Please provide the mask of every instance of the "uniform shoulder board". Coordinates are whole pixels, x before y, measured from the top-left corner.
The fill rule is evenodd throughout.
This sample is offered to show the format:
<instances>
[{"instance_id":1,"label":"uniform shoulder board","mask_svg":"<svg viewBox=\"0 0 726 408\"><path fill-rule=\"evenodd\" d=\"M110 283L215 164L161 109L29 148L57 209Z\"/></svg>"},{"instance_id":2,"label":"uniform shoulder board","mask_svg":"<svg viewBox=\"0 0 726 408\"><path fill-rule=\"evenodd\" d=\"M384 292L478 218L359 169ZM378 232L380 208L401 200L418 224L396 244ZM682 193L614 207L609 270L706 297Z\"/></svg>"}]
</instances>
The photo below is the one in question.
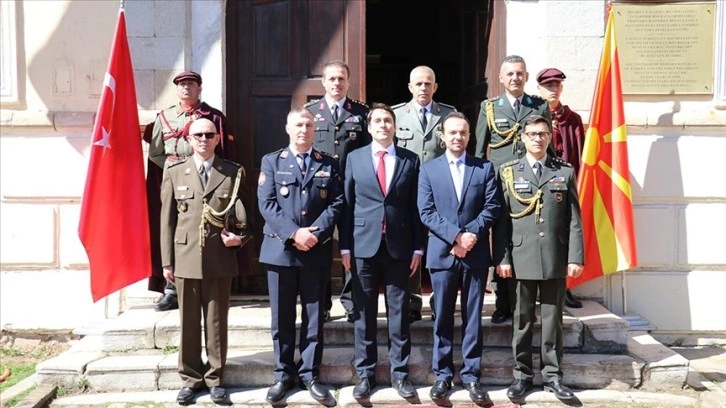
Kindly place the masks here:
<instances>
[{"instance_id":1,"label":"uniform shoulder board","mask_svg":"<svg viewBox=\"0 0 726 408\"><path fill-rule=\"evenodd\" d=\"M319 153L324 156L327 156L332 158L334 156L331 153L319 150L314 150L314 151Z\"/></svg>"},{"instance_id":2,"label":"uniform shoulder board","mask_svg":"<svg viewBox=\"0 0 726 408\"><path fill-rule=\"evenodd\" d=\"M528 94L532 99L538 102L544 102L545 100L541 97L537 95L530 95Z\"/></svg>"},{"instance_id":3,"label":"uniform shoulder board","mask_svg":"<svg viewBox=\"0 0 726 408\"><path fill-rule=\"evenodd\" d=\"M183 163L185 163L189 158L188 156L187 158L180 160L177 161L173 163L169 164L170 165L166 168L171 168Z\"/></svg>"},{"instance_id":4,"label":"uniform shoulder board","mask_svg":"<svg viewBox=\"0 0 726 408\"><path fill-rule=\"evenodd\" d=\"M234 161L227 159L223 159L225 162L236 167L241 167L241 164L238 163Z\"/></svg>"},{"instance_id":5,"label":"uniform shoulder board","mask_svg":"<svg viewBox=\"0 0 726 408\"><path fill-rule=\"evenodd\" d=\"M572 165L570 163L563 160L559 158L555 157L551 159L552 160L566 167L572 167Z\"/></svg>"},{"instance_id":6,"label":"uniform shoulder board","mask_svg":"<svg viewBox=\"0 0 726 408\"><path fill-rule=\"evenodd\" d=\"M319 99L315 99L313 100L312 100L303 105L304 108L307 108L312 106L316 104L321 100Z\"/></svg>"},{"instance_id":7,"label":"uniform shoulder board","mask_svg":"<svg viewBox=\"0 0 726 408\"><path fill-rule=\"evenodd\" d=\"M265 157L268 156L273 156L278 155L285 149L283 148L276 151L266 154L265 153Z\"/></svg>"},{"instance_id":8,"label":"uniform shoulder board","mask_svg":"<svg viewBox=\"0 0 726 408\"><path fill-rule=\"evenodd\" d=\"M520 162L520 160L518 159L514 160L512 160L508 162L503 163L500 167L501 168L510 167Z\"/></svg>"},{"instance_id":9,"label":"uniform shoulder board","mask_svg":"<svg viewBox=\"0 0 726 408\"><path fill-rule=\"evenodd\" d=\"M438 104L444 107L451 109L455 111L457 109L453 106L445 103L438 102Z\"/></svg>"},{"instance_id":10,"label":"uniform shoulder board","mask_svg":"<svg viewBox=\"0 0 726 408\"><path fill-rule=\"evenodd\" d=\"M391 106L391 109L395 110L396 109L400 108L406 105L407 102L404 102Z\"/></svg>"},{"instance_id":11,"label":"uniform shoulder board","mask_svg":"<svg viewBox=\"0 0 726 408\"><path fill-rule=\"evenodd\" d=\"M352 102L356 104L360 105L366 108L369 108L369 106L365 103L361 101L353 99L351 99Z\"/></svg>"}]
</instances>

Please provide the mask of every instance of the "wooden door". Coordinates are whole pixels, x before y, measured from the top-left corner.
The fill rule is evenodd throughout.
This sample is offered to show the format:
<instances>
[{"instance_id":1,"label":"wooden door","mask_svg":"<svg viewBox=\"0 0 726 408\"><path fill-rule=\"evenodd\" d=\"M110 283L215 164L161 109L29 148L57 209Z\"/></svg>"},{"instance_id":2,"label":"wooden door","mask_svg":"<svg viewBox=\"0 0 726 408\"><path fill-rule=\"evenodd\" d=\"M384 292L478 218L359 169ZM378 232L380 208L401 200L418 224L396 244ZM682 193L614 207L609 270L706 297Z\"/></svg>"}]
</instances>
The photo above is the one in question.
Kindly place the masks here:
<instances>
[{"instance_id":1,"label":"wooden door","mask_svg":"<svg viewBox=\"0 0 726 408\"><path fill-rule=\"evenodd\" d=\"M321 82L323 64L330 60L343 60L349 64L351 73L349 95L353 98L365 100L365 2L361 0L256 0L233 1L226 1L226 51L227 61L226 114L237 139L241 163L247 171L248 187L255 197L261 159L266 154L288 146L289 140L284 128L288 111L293 107L300 107L309 100L322 97L324 92ZM266 277L257 265L263 221L256 208L257 218L255 240L252 250L254 261L253 273L241 282L245 293L266 293Z\"/></svg>"}]
</instances>

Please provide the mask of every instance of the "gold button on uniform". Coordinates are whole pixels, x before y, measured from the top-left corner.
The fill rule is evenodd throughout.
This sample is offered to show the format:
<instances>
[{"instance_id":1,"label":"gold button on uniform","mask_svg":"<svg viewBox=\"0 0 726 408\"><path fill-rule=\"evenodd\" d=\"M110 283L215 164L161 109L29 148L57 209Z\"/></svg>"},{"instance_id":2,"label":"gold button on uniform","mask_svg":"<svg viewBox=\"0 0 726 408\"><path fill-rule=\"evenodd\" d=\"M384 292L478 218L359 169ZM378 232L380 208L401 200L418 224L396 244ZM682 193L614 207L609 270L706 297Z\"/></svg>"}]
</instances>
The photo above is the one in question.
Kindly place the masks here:
<instances>
[{"instance_id":1,"label":"gold button on uniform","mask_svg":"<svg viewBox=\"0 0 726 408\"><path fill-rule=\"evenodd\" d=\"M544 237L545 233L544 232L540 232L539 235L540 237Z\"/></svg>"}]
</instances>

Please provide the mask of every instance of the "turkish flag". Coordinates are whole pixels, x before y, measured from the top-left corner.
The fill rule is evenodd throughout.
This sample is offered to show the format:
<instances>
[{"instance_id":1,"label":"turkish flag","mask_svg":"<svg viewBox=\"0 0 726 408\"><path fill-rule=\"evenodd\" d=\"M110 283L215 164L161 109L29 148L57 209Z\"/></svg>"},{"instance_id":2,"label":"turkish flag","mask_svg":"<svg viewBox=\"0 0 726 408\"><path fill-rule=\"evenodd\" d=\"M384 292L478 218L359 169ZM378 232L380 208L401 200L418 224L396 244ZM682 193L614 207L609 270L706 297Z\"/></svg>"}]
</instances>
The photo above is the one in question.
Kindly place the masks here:
<instances>
[{"instance_id":1,"label":"turkish flag","mask_svg":"<svg viewBox=\"0 0 726 408\"><path fill-rule=\"evenodd\" d=\"M85 248L89 259L91 279L91 291L94 302L137 281L149 277L151 272L151 261L147 201L145 187L143 155L132 64L128 45L124 10L120 9L108 69L105 76L101 99L93 130L89 167L82 201L79 228L79 237Z\"/></svg>"}]
</instances>

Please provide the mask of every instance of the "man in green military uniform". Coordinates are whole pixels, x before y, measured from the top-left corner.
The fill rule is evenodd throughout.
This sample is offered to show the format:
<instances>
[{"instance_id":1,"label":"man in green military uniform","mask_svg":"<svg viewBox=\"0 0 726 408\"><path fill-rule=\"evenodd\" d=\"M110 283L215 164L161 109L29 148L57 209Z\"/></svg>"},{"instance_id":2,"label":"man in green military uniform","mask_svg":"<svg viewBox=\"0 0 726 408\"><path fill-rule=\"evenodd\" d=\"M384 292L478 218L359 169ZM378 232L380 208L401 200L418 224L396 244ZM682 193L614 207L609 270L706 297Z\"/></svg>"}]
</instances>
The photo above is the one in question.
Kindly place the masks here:
<instances>
[{"instance_id":1,"label":"man in green military uniform","mask_svg":"<svg viewBox=\"0 0 726 408\"><path fill-rule=\"evenodd\" d=\"M179 103L159 112L154 122L149 149L149 160L157 165L157 169L149 168L147 178L153 174L163 172L168 166L187 159L193 153L189 138L189 128L194 120L201 118L205 118L212 121L221 136L215 152L219 157L237 162L237 147L233 135L228 133L226 118L222 112L201 101L200 96L202 89L202 78L197 72L185 71L177 75L173 80L179 100ZM158 242L153 242L152 247L152 276L149 281L149 290L163 292L164 296L155 306L155 311L166 311L178 308L177 294L174 284L164 280L159 262L158 250ZM150 212L151 228L158 230L158 214ZM147 188L159 188L153 183L147 183ZM158 193L150 192L149 197L157 197ZM152 236L159 235L152 231Z\"/></svg>"},{"instance_id":2,"label":"man in green military uniform","mask_svg":"<svg viewBox=\"0 0 726 408\"><path fill-rule=\"evenodd\" d=\"M514 374L515 382L508 388L507 395L513 402L520 403L531 388L534 376L531 352L534 326L537 320L535 307L538 293L541 307L541 372L545 390L553 392L558 399L571 402L575 397L571 390L562 384L563 326L563 311L567 277L578 277L583 271L584 253L580 209L577 195L575 171L570 164L547 154L547 147L552 137L550 120L538 115L532 115L526 120L522 136L527 153L523 158L510 161L500 166L498 174L503 197L503 214L495 225L493 235L494 264L498 275L505 279L512 279L516 289L516 304L513 321L514 330L512 344L515 363Z\"/></svg>"},{"instance_id":3,"label":"man in green military uniform","mask_svg":"<svg viewBox=\"0 0 726 408\"><path fill-rule=\"evenodd\" d=\"M550 113L546 101L536 96L527 95L523 90L528 78L525 61L521 56L511 55L505 58L500 67L499 80L506 92L498 97L482 101L476 128L476 148L475 155L480 158L485 157L491 161L495 168L506 162L523 157L526 151L524 144L521 139L521 133L525 120L531 115L536 114L550 119ZM496 296L496 309L491 318L492 323L501 323L510 318L513 305L511 301L511 290L508 286L508 282L500 278L495 274L493 278Z\"/></svg>"},{"instance_id":4,"label":"man in green military uniform","mask_svg":"<svg viewBox=\"0 0 726 408\"><path fill-rule=\"evenodd\" d=\"M411 72L408 88L413 97L411 101L398 104L392 107L396 117L396 142L398 146L403 147L417 154L422 164L444 153L445 148L442 142L442 121L448 114L457 111L453 106L433 101L433 97L438 87L434 71L429 66L417 66ZM422 300L421 279L421 271L419 270L409 279L410 301L410 317L411 323L421 319ZM429 303L433 305L433 293Z\"/></svg>"},{"instance_id":5,"label":"man in green military uniform","mask_svg":"<svg viewBox=\"0 0 726 408\"><path fill-rule=\"evenodd\" d=\"M361 102L348 97L350 72L347 64L342 61L333 60L324 64L322 83L325 90L324 98L310 102L303 106L310 111L314 117L314 125L315 133L313 148L331 156L339 161L341 174L345 174L345 168L347 156L350 152L371 142L371 138L367 129L368 106ZM344 270L344 285L340 297L340 301L346 312L346 318L348 322L353 322L352 285L350 271ZM332 305L331 294L331 286L329 281L327 290L324 316L325 320L329 320Z\"/></svg>"}]
</instances>

